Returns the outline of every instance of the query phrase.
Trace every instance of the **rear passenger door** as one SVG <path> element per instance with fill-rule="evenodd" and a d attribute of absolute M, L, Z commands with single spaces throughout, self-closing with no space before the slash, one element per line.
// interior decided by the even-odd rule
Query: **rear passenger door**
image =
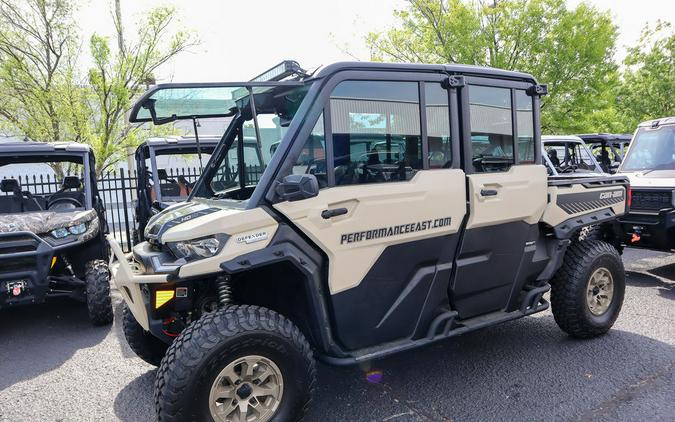
<path fill-rule="evenodd" d="M 479 78 L 466 78 L 467 84 L 461 91 L 464 166 L 467 176 L 469 214 L 457 261 L 457 268 L 451 291 L 452 303 L 462 319 L 489 312 L 509 309 L 511 297 L 518 293 L 530 275 L 523 272 L 532 266 L 526 265 L 532 260 L 539 231 L 538 224 L 547 203 L 547 173 L 544 166 L 535 162 L 535 137 L 535 117 L 534 108 L 539 100 L 526 94 L 527 84 L 487 80 Z"/>
<path fill-rule="evenodd" d="M 451 128 L 450 104 L 456 97 L 442 86 L 443 75 L 418 75 L 390 73 L 374 79 L 372 74 L 346 73 L 329 82 L 329 96 L 324 104 L 324 110 L 307 142 L 311 143 L 325 131 L 326 152 L 311 152 L 327 159 L 326 184 L 316 197 L 292 202 L 283 202 L 273 205 L 321 248 L 328 258 L 328 284 L 336 335 L 346 349 L 356 349 L 413 335 L 416 330 L 426 327 L 439 308 L 448 302 L 446 293 L 460 229 L 466 210 L 465 176 L 459 165 L 458 127 Z"/>

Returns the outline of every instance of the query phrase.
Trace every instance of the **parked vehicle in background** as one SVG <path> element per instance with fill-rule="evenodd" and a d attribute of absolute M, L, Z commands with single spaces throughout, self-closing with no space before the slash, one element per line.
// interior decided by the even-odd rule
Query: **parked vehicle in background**
<path fill-rule="evenodd" d="M 630 134 L 616 134 L 598 133 L 576 135 L 589 145 L 591 151 L 604 171 L 608 173 L 615 173 L 624 157 L 632 137 Z"/>
<path fill-rule="evenodd" d="M 109 250 L 105 237 L 106 223 L 104 208 L 97 189 L 94 156 L 89 146 L 75 143 L 46 143 L 30 141 L 0 142 L 0 165 L 6 174 L 16 173 L 17 178 L 4 178 L 0 182 L 0 309 L 18 305 L 40 303 L 51 297 L 66 297 L 86 302 L 90 319 L 96 325 L 112 323 L 113 315 L 110 294 L 108 262 Z M 20 175 L 24 175 L 37 166 L 49 169 L 59 168 L 66 176 L 60 176 L 60 186 L 46 186 L 30 182 L 28 177 L 23 178 L 27 186 L 22 186 Z"/>
<path fill-rule="evenodd" d="M 660 250 L 675 250 L 675 117 L 666 117 L 641 123 L 634 135 L 625 158 L 618 170 L 619 174 L 626 175 L 631 181 L 630 213 L 618 219 L 625 234 L 624 239 L 627 245 Z"/>
<path fill-rule="evenodd" d="M 557 176 L 571 174 L 593 176 L 601 175 L 605 173 L 599 164 L 594 158 L 586 144 L 578 136 L 562 135 L 546 135 L 541 137 L 545 154 L 543 154 L 544 163 L 547 167 L 550 176 Z"/>
<path fill-rule="evenodd" d="M 311 75 L 301 74 L 289 80 L 207 84 L 169 84 L 153 87 L 134 105 L 129 121 L 158 123 L 231 114 L 231 123 L 186 202 L 169 207 L 149 220 L 143 241 L 127 257 L 112 237 L 114 279 L 124 299 L 124 332 L 130 346 L 143 360 L 158 366 L 154 398 L 159 420 L 290 421 L 302 418 L 316 384 L 315 357 L 331 364 L 345 365 L 365 362 L 545 310 L 550 306 L 543 295 L 550 290 L 554 320 L 566 333 L 583 339 L 602 335 L 611 328 L 621 309 L 625 289 L 624 272 L 612 221 L 625 212 L 627 178 L 600 174 L 585 178 L 572 171 L 549 179 L 543 166 L 539 123 L 540 98 L 547 90 L 528 74 L 474 66 L 367 63 L 334 63 Z M 245 155 L 244 131 L 254 126 L 256 143 L 274 152 L 259 179 L 248 178 L 249 167 L 258 158 Z M 279 139 L 262 139 L 260 121 L 280 121 Z M 598 240 L 579 239 L 578 232 L 590 224 L 598 225 Z M 232 157 L 237 157 L 236 174 L 231 174 Z"/>
<path fill-rule="evenodd" d="M 144 240 L 143 233 L 149 219 L 158 212 L 172 204 L 183 201 L 187 198 L 191 191 L 195 182 L 201 173 L 203 165 L 206 165 L 221 137 L 206 136 L 199 138 L 199 148 L 195 137 L 181 137 L 151 138 L 139 145 L 135 153 L 137 181 L 136 187 L 137 201 L 135 209 L 136 225 L 133 236 L 135 244 Z"/>

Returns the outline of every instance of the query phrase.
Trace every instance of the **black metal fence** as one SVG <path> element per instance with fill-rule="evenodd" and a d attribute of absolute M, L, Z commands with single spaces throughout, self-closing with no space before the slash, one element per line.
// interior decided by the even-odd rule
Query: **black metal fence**
<path fill-rule="evenodd" d="M 125 252 L 130 252 L 133 245 L 134 233 L 136 225 L 136 216 L 135 211 L 137 200 L 137 176 L 136 171 L 129 171 L 121 168 L 115 171 L 108 172 L 98 179 L 97 184 L 99 194 L 104 204 L 109 233 L 119 242 Z M 22 190 L 30 192 L 34 195 L 49 195 L 58 191 L 61 187 L 61 181 L 55 174 L 35 174 L 31 175 L 17 175 L 9 176 L 18 180 Z M 201 174 L 200 169 L 195 167 L 166 169 L 168 178 L 175 180 L 182 176 L 189 184 L 194 184 Z M 247 166 L 246 172 L 249 183 L 257 183 L 264 169 L 257 166 Z M 231 173 L 236 174 L 238 170 L 234 166 Z"/>

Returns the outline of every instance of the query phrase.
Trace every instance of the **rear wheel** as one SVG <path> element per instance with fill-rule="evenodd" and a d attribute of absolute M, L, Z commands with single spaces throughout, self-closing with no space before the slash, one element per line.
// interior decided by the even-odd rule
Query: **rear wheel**
<path fill-rule="evenodd" d="M 154 366 L 159 366 L 169 346 L 165 343 L 150 333 L 144 330 L 142 326 L 137 321 L 127 305 L 125 304 L 123 310 L 123 331 L 128 344 L 134 353 L 144 361 Z"/>
<path fill-rule="evenodd" d="M 572 336 L 580 338 L 590 338 L 604 334 L 612 327 L 618 316 L 622 306 L 625 288 L 625 277 L 623 264 L 617 250 L 606 242 L 595 240 L 588 240 L 577 243 L 573 243 L 566 252 L 563 264 L 556 274 L 552 282 L 551 301 L 554 318 L 561 329 Z"/>
<path fill-rule="evenodd" d="M 110 275 L 108 267 L 105 261 L 101 260 L 94 260 L 88 262 L 85 267 L 85 279 L 86 301 L 90 320 L 95 325 L 103 325 L 110 324 L 113 320 L 113 314 L 112 303 L 110 295 Z"/>
<path fill-rule="evenodd" d="M 271 310 L 252 306 L 231 306 L 206 314 L 186 328 L 169 348 L 157 374 L 155 389 L 156 410 L 160 421 L 176 421 L 191 420 L 224 422 L 229 421 L 294 421 L 300 419 L 308 406 L 315 383 L 315 365 L 310 347 L 299 329 L 286 318 Z"/>

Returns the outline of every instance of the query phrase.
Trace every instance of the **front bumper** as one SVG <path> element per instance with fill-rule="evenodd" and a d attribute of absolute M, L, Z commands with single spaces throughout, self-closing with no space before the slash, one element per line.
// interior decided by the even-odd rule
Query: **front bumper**
<path fill-rule="evenodd" d="M 109 266 L 112 278 L 115 284 L 138 323 L 147 331 L 151 331 L 149 312 L 149 297 L 148 290 L 143 288 L 148 284 L 158 284 L 167 283 L 167 274 L 142 274 L 140 268 L 134 261 L 132 253 L 125 254 L 116 240 L 110 234 L 107 237 L 112 252 Z"/>
<path fill-rule="evenodd" d="M 625 236 L 624 240 L 627 245 L 667 251 L 675 248 L 675 209 L 669 209 L 656 212 L 642 212 L 633 210 L 628 214 L 617 219 Z M 640 240 L 635 240 L 638 236 Z"/>
<path fill-rule="evenodd" d="M 43 301 L 49 289 L 49 281 L 48 277 L 52 259 L 55 253 L 55 249 L 34 233 L 26 231 L 0 233 L 0 308 L 7 306 L 39 302 Z M 9 292 L 11 286 L 20 283 L 25 286 L 20 295 L 15 296 Z"/>

